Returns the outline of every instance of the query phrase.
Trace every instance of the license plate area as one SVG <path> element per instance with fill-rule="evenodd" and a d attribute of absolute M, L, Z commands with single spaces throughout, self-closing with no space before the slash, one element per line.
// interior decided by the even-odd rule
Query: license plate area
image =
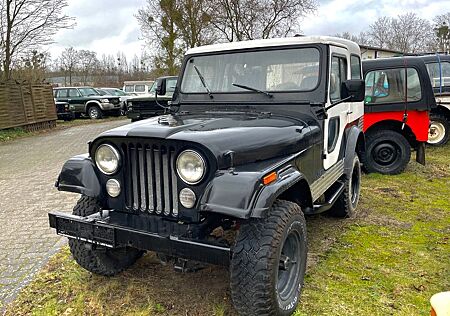
<path fill-rule="evenodd" d="M 115 231 L 114 228 L 101 225 L 101 223 L 95 223 L 91 222 L 79 221 L 75 219 L 59 217 L 55 217 L 54 227 L 59 235 L 61 235 L 79 240 L 86 241 L 91 243 L 100 245 L 108 247 L 115 247 L 116 245 Z"/>

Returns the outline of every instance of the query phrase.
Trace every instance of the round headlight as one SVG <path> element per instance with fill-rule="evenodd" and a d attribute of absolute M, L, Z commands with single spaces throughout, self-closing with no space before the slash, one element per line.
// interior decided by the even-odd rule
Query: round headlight
<path fill-rule="evenodd" d="M 107 144 L 103 144 L 98 147 L 95 154 L 95 161 L 97 166 L 104 174 L 109 175 L 114 174 L 118 170 L 120 157 L 118 151 L 112 146 Z"/>
<path fill-rule="evenodd" d="M 191 185 L 196 184 L 200 182 L 204 176 L 206 167 L 204 160 L 200 154 L 192 150 L 185 150 L 178 156 L 176 164 L 178 174 L 184 182 Z"/>

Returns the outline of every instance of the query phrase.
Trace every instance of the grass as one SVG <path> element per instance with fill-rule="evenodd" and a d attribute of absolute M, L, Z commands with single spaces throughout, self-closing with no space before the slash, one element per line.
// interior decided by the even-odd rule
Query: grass
<path fill-rule="evenodd" d="M 450 289 L 450 248 L 449 244 L 450 228 L 450 145 L 439 148 L 428 148 L 426 168 L 412 161 L 404 174 L 393 176 L 385 176 L 374 174 L 364 175 L 361 201 L 355 219 L 338 220 L 322 216 L 308 217 L 309 265 L 300 305 L 295 315 L 429 315 L 429 298 L 435 293 Z M 223 268 L 209 267 L 196 273 L 180 274 L 173 272 L 171 267 L 160 265 L 153 254 L 147 255 L 129 270 L 116 277 L 108 278 L 93 275 L 78 267 L 65 246 L 44 268 L 8 308 L 6 315 L 235 315 L 230 301 L 227 271 Z"/>
<path fill-rule="evenodd" d="M 93 120 L 85 118 L 86 119 L 78 119 L 70 121 L 57 120 L 55 128 L 51 129 L 46 129 L 32 132 L 20 127 L 0 130 L 0 143 L 12 141 L 18 139 L 48 132 L 67 128 L 77 126 L 89 124 L 100 123 L 109 121 L 122 120 L 127 118 L 122 116 L 123 117 L 108 117 L 104 119 L 98 120 Z"/>

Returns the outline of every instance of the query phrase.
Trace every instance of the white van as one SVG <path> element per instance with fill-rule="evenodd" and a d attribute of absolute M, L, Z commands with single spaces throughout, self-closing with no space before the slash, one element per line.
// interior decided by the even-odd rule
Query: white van
<path fill-rule="evenodd" d="M 124 92 L 137 95 L 148 95 L 154 83 L 154 81 L 125 81 L 124 83 L 123 90 Z"/>

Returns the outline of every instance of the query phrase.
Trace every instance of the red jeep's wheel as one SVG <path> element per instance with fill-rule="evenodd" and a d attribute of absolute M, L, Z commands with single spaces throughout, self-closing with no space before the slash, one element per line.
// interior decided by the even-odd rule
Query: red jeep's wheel
<path fill-rule="evenodd" d="M 428 139 L 428 145 L 439 146 L 446 144 L 448 141 L 450 136 L 449 127 L 450 129 L 449 122 L 444 115 L 437 114 L 431 114 L 430 119 L 430 125 Z"/>
<path fill-rule="evenodd" d="M 405 169 L 410 160 L 411 152 L 411 146 L 404 136 L 394 131 L 388 130 L 381 130 L 369 133 L 366 136 L 367 147 L 363 163 L 364 163 L 364 168 L 369 172 L 375 172 L 383 174 L 399 174 Z"/>

